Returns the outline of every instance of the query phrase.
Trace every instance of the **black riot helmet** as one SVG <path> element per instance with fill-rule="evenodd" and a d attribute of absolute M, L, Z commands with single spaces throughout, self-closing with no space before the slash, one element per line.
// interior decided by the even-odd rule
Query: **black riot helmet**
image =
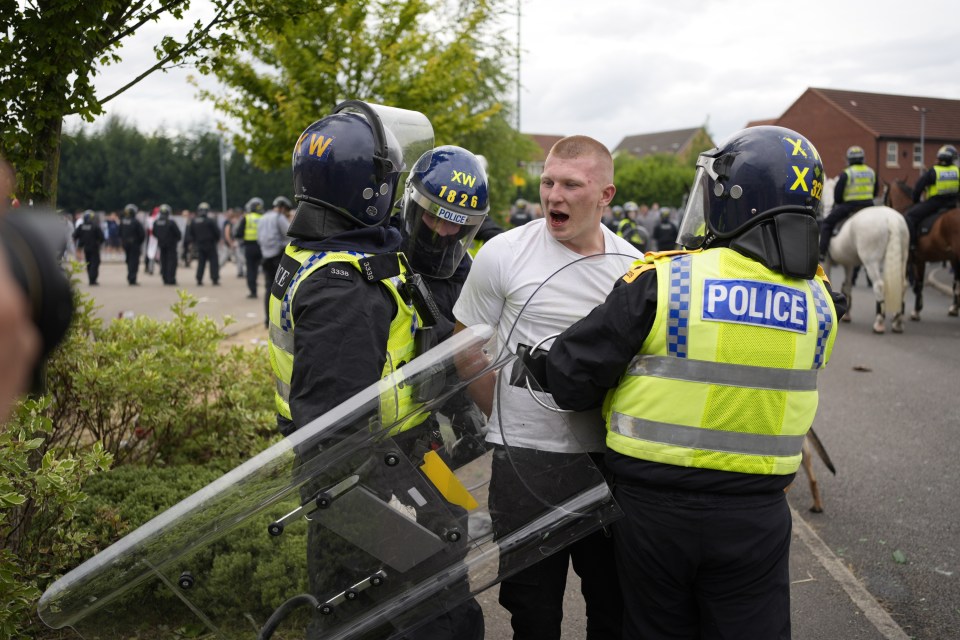
<path fill-rule="evenodd" d="M 333 113 L 309 125 L 299 137 L 293 152 L 292 160 L 295 200 L 338 213 L 357 226 L 369 227 L 381 225 L 389 217 L 399 176 L 404 169 L 401 150 L 391 131 L 385 128 L 376 112 L 365 103 L 358 101 L 347 101 L 336 108 Z M 348 106 L 358 109 L 360 113 L 343 111 Z"/>
<path fill-rule="evenodd" d="M 197 212 L 198 216 L 207 216 L 210 211 L 210 207 L 209 203 L 205 202 L 198 203 Z"/>
<path fill-rule="evenodd" d="M 124 208 L 123 212 L 125 217 L 134 218 L 138 212 L 138 208 L 135 204 L 127 204 Z"/>
<path fill-rule="evenodd" d="M 937 159 L 939 164 L 946 166 L 953 164 L 958 160 L 958 152 L 955 146 L 947 144 L 940 147 L 937 154 Z"/>
<path fill-rule="evenodd" d="M 423 275 L 441 279 L 452 276 L 472 243 L 489 210 L 487 178 L 483 165 L 476 155 L 458 146 L 447 145 L 435 148 L 423 154 L 414 165 L 407 179 L 401 206 L 407 241 L 404 251 L 414 271 Z"/>
<path fill-rule="evenodd" d="M 816 220 L 822 209 L 823 168 L 819 153 L 806 137 L 790 129 L 773 126 L 757 126 L 734 133 L 723 145 L 700 154 L 697 163 L 698 168 L 679 230 L 678 243 L 690 249 L 732 245 L 734 240 L 750 234 L 750 239 L 738 243 L 741 250 L 746 242 L 753 249 L 744 251 L 773 268 L 794 277 L 811 277 L 816 270 L 817 227 Z M 752 231 L 767 221 L 773 222 L 760 232 Z M 773 251 L 777 256 L 764 255 Z"/>
<path fill-rule="evenodd" d="M 168 204 L 161 204 L 159 208 L 159 213 L 161 217 L 168 218 L 172 213 L 172 207 Z"/>

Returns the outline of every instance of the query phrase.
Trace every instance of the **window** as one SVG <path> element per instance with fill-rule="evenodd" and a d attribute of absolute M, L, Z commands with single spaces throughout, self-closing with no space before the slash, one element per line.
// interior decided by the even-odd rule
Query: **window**
<path fill-rule="evenodd" d="M 920 142 L 913 144 L 913 168 L 921 168 L 923 165 L 922 148 Z"/>
<path fill-rule="evenodd" d="M 886 165 L 894 167 L 899 166 L 897 157 L 898 153 L 898 142 L 888 142 L 887 145 L 886 161 Z"/>

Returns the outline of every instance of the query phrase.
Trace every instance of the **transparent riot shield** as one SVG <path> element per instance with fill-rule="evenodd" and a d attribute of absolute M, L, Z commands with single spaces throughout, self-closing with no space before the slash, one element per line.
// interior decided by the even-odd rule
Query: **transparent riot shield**
<path fill-rule="evenodd" d="M 603 478 L 587 455 L 540 458 L 535 451 L 506 444 L 491 449 L 480 426 L 471 434 L 448 408 L 468 385 L 491 375 L 524 375 L 515 354 L 491 348 L 492 329 L 478 325 L 462 331 L 150 521 L 55 582 L 39 600 L 40 619 L 53 628 L 71 627 L 86 640 L 184 637 L 225 639 L 386 638 L 406 634 L 505 578 L 607 524 L 620 515 Z M 493 506 L 487 498 L 492 476 L 508 466 L 524 490 L 522 509 L 504 500 Z M 555 428 L 565 430 L 567 418 L 558 412 Z"/>

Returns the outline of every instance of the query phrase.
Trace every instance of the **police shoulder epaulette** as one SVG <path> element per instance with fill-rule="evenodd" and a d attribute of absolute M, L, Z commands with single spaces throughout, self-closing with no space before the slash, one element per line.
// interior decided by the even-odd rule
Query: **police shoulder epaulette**
<path fill-rule="evenodd" d="M 644 263 L 635 264 L 622 278 L 623 282 L 631 283 L 643 273 L 650 270 L 655 269 L 655 264 L 651 262 L 649 263 L 644 262 Z"/>
<path fill-rule="evenodd" d="M 400 275 L 400 265 L 397 253 L 388 253 L 375 255 L 360 259 L 358 262 L 365 279 L 370 282 L 377 282 L 391 278 Z"/>

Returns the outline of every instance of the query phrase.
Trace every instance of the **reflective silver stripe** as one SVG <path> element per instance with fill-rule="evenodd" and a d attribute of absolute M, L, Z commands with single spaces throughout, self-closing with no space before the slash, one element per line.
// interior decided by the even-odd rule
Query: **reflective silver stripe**
<path fill-rule="evenodd" d="M 288 404 L 290 399 L 290 385 L 279 378 L 275 378 L 277 394 Z"/>
<path fill-rule="evenodd" d="M 629 375 L 648 376 L 737 387 L 786 391 L 813 391 L 817 389 L 817 371 L 760 367 L 695 360 L 674 357 L 644 355 L 635 357 L 627 371 Z"/>
<path fill-rule="evenodd" d="M 610 418 L 610 429 L 618 434 L 636 439 L 645 440 L 671 446 L 747 455 L 784 457 L 801 454 L 802 444 L 805 436 L 782 436 L 734 432 L 669 424 L 634 418 L 626 415 L 614 412 Z"/>
<path fill-rule="evenodd" d="M 292 331 L 285 331 L 271 321 L 269 329 L 269 338 L 273 345 L 292 356 L 294 352 L 294 339 Z"/>

